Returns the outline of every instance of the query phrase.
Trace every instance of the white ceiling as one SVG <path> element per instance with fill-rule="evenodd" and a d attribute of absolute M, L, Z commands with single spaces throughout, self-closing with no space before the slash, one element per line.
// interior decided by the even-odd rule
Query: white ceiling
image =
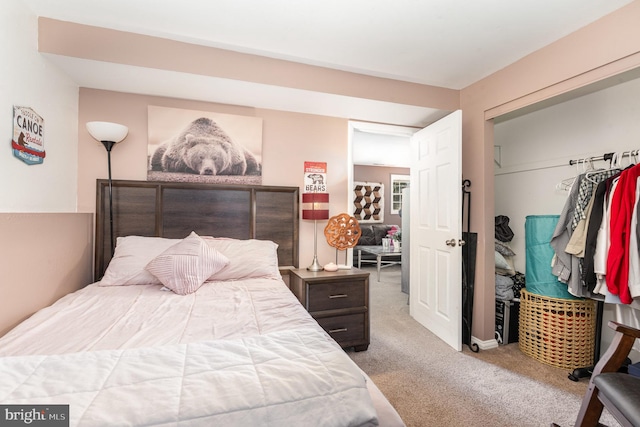
<path fill-rule="evenodd" d="M 365 74 L 456 89 L 464 88 L 534 51 L 631 2 L 625 0 L 274 0 L 23 0 L 36 15 L 40 16 L 127 31 Z M 443 112 L 426 108 L 401 105 L 221 79 L 83 60 L 49 55 L 82 87 L 184 98 L 351 118 L 376 122 L 423 126 L 442 116 Z"/>
<path fill-rule="evenodd" d="M 354 165 L 380 166 L 399 167 L 410 168 L 411 164 L 410 149 L 410 140 L 409 136 L 394 135 L 379 133 L 371 131 L 361 131 L 356 129 L 353 133 L 352 138 L 352 161 Z"/>
<path fill-rule="evenodd" d="M 31 9 L 40 16 L 162 37 L 344 70 L 456 89 L 461 89 L 536 50 L 631 2 L 624 0 L 315 0 L 25 0 Z"/>

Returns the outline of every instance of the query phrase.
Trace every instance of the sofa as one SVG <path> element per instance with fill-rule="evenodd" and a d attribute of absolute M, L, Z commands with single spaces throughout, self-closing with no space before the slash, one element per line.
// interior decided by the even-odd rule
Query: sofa
<path fill-rule="evenodd" d="M 401 228 L 397 225 L 389 224 L 360 224 L 361 231 L 361 235 L 356 246 L 353 249 L 353 265 L 357 267 L 358 259 L 358 246 L 382 246 L 382 239 L 388 235 L 390 231 L 395 232 L 399 232 Z M 362 260 L 373 261 L 376 259 L 375 255 L 366 253 L 362 253 Z M 399 251 L 398 256 L 399 261 L 401 254 Z"/>

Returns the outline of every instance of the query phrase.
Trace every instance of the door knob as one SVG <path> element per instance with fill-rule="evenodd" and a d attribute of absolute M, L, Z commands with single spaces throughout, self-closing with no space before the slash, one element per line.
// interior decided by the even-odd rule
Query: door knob
<path fill-rule="evenodd" d="M 458 242 L 458 245 L 462 247 L 463 246 L 467 243 L 463 240 L 461 238 Z"/>
<path fill-rule="evenodd" d="M 445 244 L 449 246 L 454 247 L 456 246 L 456 242 L 455 239 L 449 239 L 451 240 L 447 240 L 446 239 Z"/>

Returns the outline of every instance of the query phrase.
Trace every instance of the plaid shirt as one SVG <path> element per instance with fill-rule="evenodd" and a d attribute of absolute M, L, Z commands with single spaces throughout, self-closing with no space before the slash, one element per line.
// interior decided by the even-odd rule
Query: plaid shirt
<path fill-rule="evenodd" d="M 601 171 L 588 172 L 585 177 L 580 183 L 578 196 L 571 224 L 571 231 L 575 230 L 579 222 L 586 219 L 586 208 L 596 188 L 599 183 L 620 172 L 620 169 L 615 168 Z"/>

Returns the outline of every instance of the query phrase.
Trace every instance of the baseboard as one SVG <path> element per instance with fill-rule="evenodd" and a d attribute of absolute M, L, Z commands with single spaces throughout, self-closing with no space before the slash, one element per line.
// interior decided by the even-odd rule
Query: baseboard
<path fill-rule="evenodd" d="M 475 337 L 471 336 L 471 342 L 477 344 L 479 349 L 482 350 L 487 350 L 497 348 L 499 347 L 498 340 L 494 339 L 483 341 L 480 340 Z"/>

